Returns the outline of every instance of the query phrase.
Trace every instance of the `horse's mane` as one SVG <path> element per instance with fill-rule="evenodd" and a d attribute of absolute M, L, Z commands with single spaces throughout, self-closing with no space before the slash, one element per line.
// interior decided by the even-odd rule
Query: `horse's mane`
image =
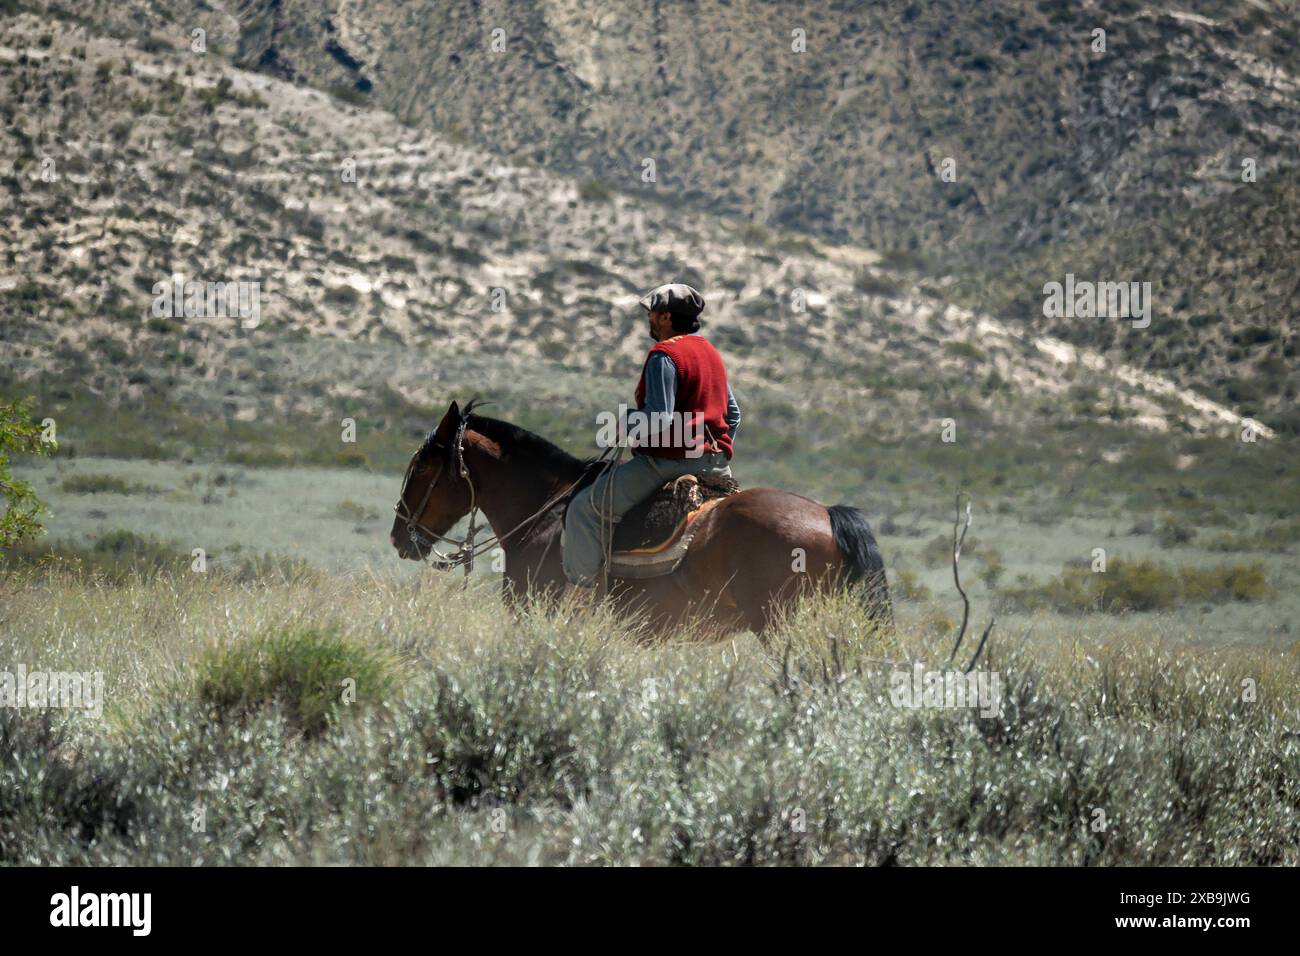
<path fill-rule="evenodd" d="M 513 423 L 476 414 L 472 410 L 481 403 L 472 400 L 462 413 L 462 420 L 466 422 L 467 427 L 483 435 L 499 445 L 509 454 L 526 460 L 562 477 L 575 477 L 586 470 L 595 462 L 594 458 L 580 459 L 546 439 Z"/>

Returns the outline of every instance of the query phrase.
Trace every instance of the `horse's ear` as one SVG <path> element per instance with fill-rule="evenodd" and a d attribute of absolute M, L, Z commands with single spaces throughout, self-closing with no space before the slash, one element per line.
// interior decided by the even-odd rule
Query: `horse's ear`
<path fill-rule="evenodd" d="M 453 400 L 438 427 L 435 436 L 439 443 L 448 444 L 454 436 L 459 426 L 461 414 L 457 402 Z"/>

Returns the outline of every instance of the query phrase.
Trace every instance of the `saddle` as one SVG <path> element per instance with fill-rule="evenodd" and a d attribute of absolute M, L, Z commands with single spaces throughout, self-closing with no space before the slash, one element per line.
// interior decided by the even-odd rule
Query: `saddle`
<path fill-rule="evenodd" d="M 684 558 L 697 528 L 696 522 L 718 502 L 740 490 L 735 478 L 686 475 L 670 481 L 627 513 L 614 527 L 613 551 L 608 569 L 610 576 L 622 578 L 648 578 L 668 574 L 675 570 Z"/>
<path fill-rule="evenodd" d="M 629 578 L 649 578 L 671 573 L 680 565 L 695 534 L 696 522 L 719 501 L 739 491 L 740 487 L 734 478 L 686 475 L 668 482 L 625 514 L 614 527 L 613 550 L 608 569 L 610 577 Z M 594 469 L 581 484 L 589 484 L 596 474 Z"/>

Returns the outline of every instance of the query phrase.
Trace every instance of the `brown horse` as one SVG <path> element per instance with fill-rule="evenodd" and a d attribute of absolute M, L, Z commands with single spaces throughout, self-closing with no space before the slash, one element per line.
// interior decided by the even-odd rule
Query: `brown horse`
<path fill-rule="evenodd" d="M 770 488 L 754 488 L 724 498 L 698 519 L 696 534 L 682 563 L 671 575 L 639 580 L 611 579 L 610 595 L 622 610 L 645 615 L 651 633 L 666 634 L 692 620 L 708 635 L 717 638 L 748 628 L 761 637 L 777 613 L 808 588 L 856 587 L 872 618 L 885 627 L 893 622 L 882 557 L 867 521 L 858 509 L 842 505 L 829 507 L 801 495 Z M 477 550 L 472 540 L 477 509 L 482 511 L 504 556 L 504 590 L 510 604 L 542 594 L 557 596 L 566 590 L 559 543 L 564 505 L 574 490 L 607 462 L 576 458 L 546 440 L 515 425 L 473 413 L 474 402 L 461 411 L 454 401 L 438 425 L 412 457 L 402 486 L 390 539 L 402 559 L 426 560 L 440 541 L 461 545 L 460 550 L 438 562 L 445 568 L 464 564 Z M 451 541 L 447 533 L 467 514 L 471 514 L 469 541 Z"/>

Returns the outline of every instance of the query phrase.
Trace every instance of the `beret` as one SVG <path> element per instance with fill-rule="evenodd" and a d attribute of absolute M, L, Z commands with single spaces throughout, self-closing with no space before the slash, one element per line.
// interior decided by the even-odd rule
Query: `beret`
<path fill-rule="evenodd" d="M 701 294 L 691 286 L 680 283 L 670 283 L 655 288 L 640 299 L 639 303 L 648 311 L 693 315 L 697 315 L 704 310 L 705 302 Z"/>

